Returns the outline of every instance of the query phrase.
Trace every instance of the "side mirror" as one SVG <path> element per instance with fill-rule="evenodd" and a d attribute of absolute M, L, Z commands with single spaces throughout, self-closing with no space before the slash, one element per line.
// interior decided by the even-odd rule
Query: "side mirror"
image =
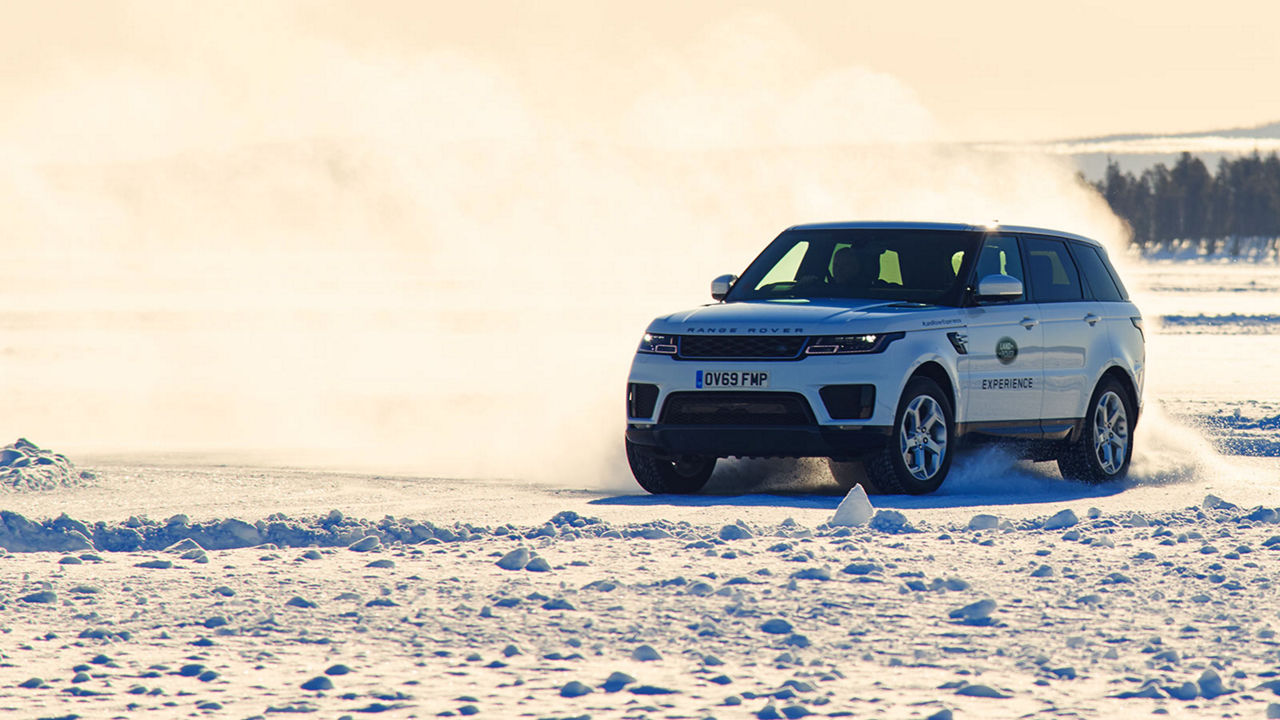
<path fill-rule="evenodd" d="M 721 301 L 726 297 L 730 289 L 738 278 L 736 275 L 729 274 L 716 277 L 711 284 L 711 295 L 714 300 Z"/>
<path fill-rule="evenodd" d="M 1024 290 L 1023 282 L 1012 276 L 1001 274 L 993 274 L 982 278 L 978 284 L 975 295 L 978 300 L 1013 300 L 1022 297 Z"/>

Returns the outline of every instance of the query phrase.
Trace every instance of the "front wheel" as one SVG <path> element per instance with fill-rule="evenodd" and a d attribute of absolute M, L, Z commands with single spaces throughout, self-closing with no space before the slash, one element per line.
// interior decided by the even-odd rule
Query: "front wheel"
<path fill-rule="evenodd" d="M 882 450 L 868 458 L 865 464 L 866 475 L 876 487 L 885 493 L 928 494 L 938 489 L 949 471 L 953 453 L 952 441 L 954 417 L 949 399 L 935 381 L 925 377 L 915 377 L 907 383 L 900 400 L 891 434 Z"/>
<path fill-rule="evenodd" d="M 1081 437 L 1066 447 L 1058 457 L 1058 466 L 1064 478 L 1095 484 L 1122 479 L 1127 473 L 1132 455 L 1132 419 L 1135 415 L 1128 393 L 1116 380 L 1108 377 L 1101 381 L 1092 396 Z"/>
<path fill-rule="evenodd" d="M 644 447 L 626 440 L 626 453 L 629 465 L 638 484 L 650 494 L 692 494 L 702 489 L 709 479 L 716 463 L 716 457 L 694 456 L 662 456 Z"/>

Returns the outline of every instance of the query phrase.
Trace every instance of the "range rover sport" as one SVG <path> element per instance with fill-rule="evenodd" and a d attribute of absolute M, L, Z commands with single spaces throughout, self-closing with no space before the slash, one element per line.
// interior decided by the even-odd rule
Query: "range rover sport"
<path fill-rule="evenodd" d="M 725 275 L 712 281 L 713 304 L 656 318 L 647 328 L 633 362 L 627 386 L 626 453 L 636 481 L 650 493 L 693 493 L 705 486 L 719 457 L 825 457 L 842 485 L 860 481 L 882 492 L 921 494 L 934 492 L 948 475 L 959 442 L 1009 441 L 1034 460 L 1055 460 L 1063 476 L 1089 483 L 1124 477 L 1133 454 L 1133 431 L 1141 411 L 1145 354 L 1142 318 L 1099 242 L 1067 233 L 1030 227 L 868 222 L 801 225 L 784 230 L 739 276 Z"/>

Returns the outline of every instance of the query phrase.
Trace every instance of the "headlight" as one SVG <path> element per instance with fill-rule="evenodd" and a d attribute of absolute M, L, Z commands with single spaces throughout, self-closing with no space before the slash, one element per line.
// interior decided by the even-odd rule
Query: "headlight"
<path fill-rule="evenodd" d="M 638 348 L 638 352 L 671 355 L 677 354 L 677 336 L 671 335 L 658 335 L 645 333 Z"/>
<path fill-rule="evenodd" d="M 851 354 L 866 354 L 882 352 L 892 341 L 905 337 L 903 332 L 853 335 L 825 336 L 814 337 L 804 352 L 810 355 Z"/>

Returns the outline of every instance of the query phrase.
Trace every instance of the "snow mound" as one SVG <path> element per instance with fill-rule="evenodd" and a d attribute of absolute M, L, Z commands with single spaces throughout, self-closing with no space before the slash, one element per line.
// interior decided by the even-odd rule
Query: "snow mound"
<path fill-rule="evenodd" d="M 73 463 L 64 455 L 40 448 L 23 437 L 0 450 L 0 487 L 12 491 L 39 491 L 59 488 L 80 486 L 94 477 L 91 472 L 77 470 Z"/>
<path fill-rule="evenodd" d="M 864 489 L 861 484 L 855 484 L 838 506 L 832 518 L 828 524 L 834 526 L 858 526 L 866 524 L 871 520 L 875 512 Z"/>

